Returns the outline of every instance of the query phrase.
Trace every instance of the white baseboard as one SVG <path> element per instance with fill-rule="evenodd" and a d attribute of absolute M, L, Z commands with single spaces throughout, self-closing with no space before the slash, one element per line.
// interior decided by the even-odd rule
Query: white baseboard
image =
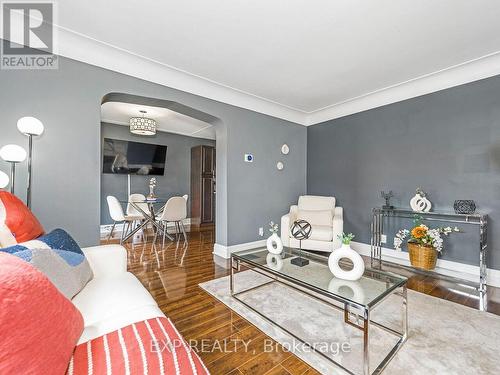
<path fill-rule="evenodd" d="M 470 265 L 441 259 L 438 259 L 434 272 L 448 276 L 456 277 L 470 281 L 479 282 L 479 266 Z M 387 248 L 382 248 L 382 259 L 394 263 L 404 265 L 410 265 L 408 254 L 409 253 Z M 488 269 L 487 272 L 487 285 L 498 287 L 500 287 L 500 270 Z M 352 242 L 352 248 L 362 255 L 370 256 L 370 245 L 368 244 L 357 242 Z"/>
<path fill-rule="evenodd" d="M 213 253 L 214 254 L 223 258 L 229 259 L 232 252 L 241 251 L 259 247 L 262 247 L 266 245 L 266 239 L 262 240 L 259 240 L 251 242 L 227 246 L 215 243 Z"/>
<path fill-rule="evenodd" d="M 100 232 L 101 236 L 105 235 L 109 233 L 113 225 L 109 224 L 110 225 L 101 225 L 100 228 Z M 122 223 L 118 223 L 120 224 L 116 224 L 115 229 L 116 232 L 121 232 L 123 229 L 124 224 Z M 190 225 L 191 223 L 191 218 L 186 218 L 188 219 L 183 220 L 184 225 Z M 167 224 L 167 228 L 174 228 L 174 223 L 172 222 L 168 222 Z"/>

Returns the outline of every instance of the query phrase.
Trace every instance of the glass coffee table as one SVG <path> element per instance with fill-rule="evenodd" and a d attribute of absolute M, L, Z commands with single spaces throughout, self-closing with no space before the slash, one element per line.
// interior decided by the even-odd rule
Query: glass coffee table
<path fill-rule="evenodd" d="M 243 300 L 243 294 L 273 283 L 282 283 L 322 302 L 335 309 L 343 311 L 343 319 L 344 323 L 361 330 L 363 342 L 363 375 L 380 374 L 407 339 L 408 325 L 407 302 L 407 278 L 395 274 L 373 269 L 367 268 L 359 281 L 345 281 L 335 278 L 328 268 L 327 257 L 286 247 L 281 255 L 270 254 L 265 247 L 236 252 L 231 254 L 231 263 L 230 286 L 231 296 L 258 314 L 290 335 L 349 373 L 354 374 L 353 372 L 320 351 L 316 350 L 314 346 L 290 331 Z M 369 361 L 370 353 L 369 326 L 375 326 L 396 337 L 397 341 L 380 363 L 375 365 L 372 371 Z M 371 313 L 374 308 L 385 301 L 391 295 L 401 296 L 401 329 L 394 329 L 375 321 L 371 317 Z M 236 281 L 235 272 L 243 269 L 251 270 L 265 276 L 267 281 L 259 285 L 236 291 L 235 285 Z M 302 267 L 292 264 L 291 260 L 300 256 L 308 260 L 309 264 Z"/>

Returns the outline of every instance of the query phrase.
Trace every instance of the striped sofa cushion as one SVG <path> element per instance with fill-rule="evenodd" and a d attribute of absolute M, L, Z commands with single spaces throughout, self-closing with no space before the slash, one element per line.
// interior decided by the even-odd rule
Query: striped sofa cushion
<path fill-rule="evenodd" d="M 128 375 L 149 374 L 167 375 L 182 374 L 198 374 L 203 375 L 209 373 L 199 357 L 186 343 L 170 320 L 163 317 L 159 317 L 135 323 L 77 346 L 72 357 L 68 368 L 67 375 L 97 374 L 124 374 Z"/>

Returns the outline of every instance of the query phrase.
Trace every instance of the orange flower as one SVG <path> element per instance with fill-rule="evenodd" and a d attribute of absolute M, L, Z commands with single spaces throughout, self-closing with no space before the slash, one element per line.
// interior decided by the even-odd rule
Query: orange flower
<path fill-rule="evenodd" d="M 413 237 L 419 239 L 425 237 L 427 232 L 426 228 L 424 228 L 420 226 L 419 226 L 412 229 L 411 234 Z"/>

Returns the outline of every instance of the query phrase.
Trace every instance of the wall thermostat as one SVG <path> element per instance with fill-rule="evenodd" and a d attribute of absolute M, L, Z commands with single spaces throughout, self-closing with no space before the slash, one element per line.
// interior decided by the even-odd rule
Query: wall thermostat
<path fill-rule="evenodd" d="M 254 159 L 253 154 L 244 154 L 244 161 L 249 163 L 253 162 Z"/>

